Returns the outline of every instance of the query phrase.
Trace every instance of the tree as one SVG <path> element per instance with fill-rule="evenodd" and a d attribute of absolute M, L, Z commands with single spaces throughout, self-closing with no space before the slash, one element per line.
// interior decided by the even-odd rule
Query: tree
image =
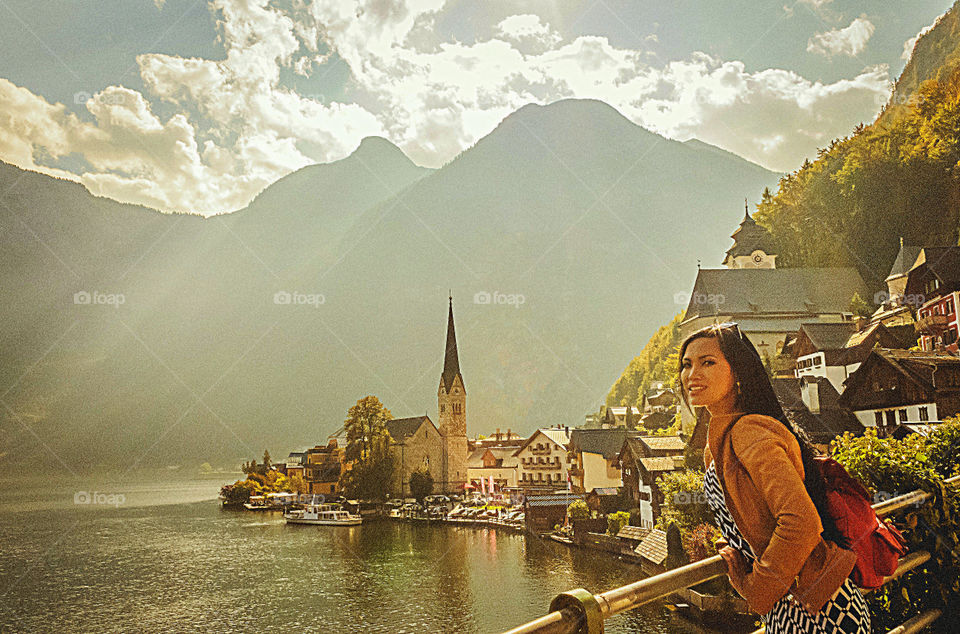
<path fill-rule="evenodd" d="M 263 468 L 265 472 L 270 470 L 272 466 L 270 455 L 268 450 L 265 449 L 263 457 Z"/>
<path fill-rule="evenodd" d="M 348 416 L 344 423 L 347 439 L 345 454 L 346 460 L 353 462 L 352 468 L 344 471 L 341 477 L 341 487 L 349 496 L 369 500 L 383 500 L 388 497 L 395 479 L 395 462 L 390 449 L 391 438 L 385 424 L 393 418 L 390 412 L 375 396 L 365 396 L 348 410 Z"/>
<path fill-rule="evenodd" d="M 590 516 L 590 510 L 584 500 L 575 500 L 568 506 L 567 513 L 568 517 L 572 520 L 581 519 L 588 519 Z"/>
<path fill-rule="evenodd" d="M 411 494 L 418 502 L 422 504 L 423 499 L 432 493 L 434 484 L 433 478 L 428 468 L 424 465 L 415 471 L 411 473 L 409 483 Z"/>
<path fill-rule="evenodd" d="M 860 296 L 858 292 L 855 292 L 850 301 L 849 309 L 854 315 L 862 317 L 869 317 L 872 313 L 871 309 L 864 299 Z"/>
<path fill-rule="evenodd" d="M 291 491 L 299 494 L 308 493 L 307 485 L 301 474 L 295 474 L 289 478 L 289 483 L 288 485 Z"/>
<path fill-rule="evenodd" d="M 630 515 L 628 512 L 618 511 L 607 515 L 608 530 L 607 530 L 608 534 L 615 536 L 619 533 L 621 529 L 629 523 Z"/>

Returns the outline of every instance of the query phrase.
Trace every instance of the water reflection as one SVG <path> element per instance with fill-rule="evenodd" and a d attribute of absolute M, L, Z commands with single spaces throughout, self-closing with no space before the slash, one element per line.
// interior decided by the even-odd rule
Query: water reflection
<path fill-rule="evenodd" d="M 67 490 L 43 493 L 40 506 L 25 508 L 0 497 L 0 529 L 5 537 L 0 559 L 0 630 L 249 630 L 286 630 L 293 628 L 339 632 L 498 632 L 544 614 L 554 594 L 579 586 L 598 591 L 636 580 L 640 569 L 602 554 L 572 549 L 550 541 L 485 528 L 369 522 L 359 527 L 287 526 L 278 515 L 223 511 L 212 501 L 99 509 L 73 508 Z M 609 621 L 608 632 L 664 632 L 668 629 L 661 607 L 645 607 Z M 174 500 L 177 485 L 171 484 L 157 499 Z M 189 500 L 198 492 L 186 485 L 180 492 Z"/>

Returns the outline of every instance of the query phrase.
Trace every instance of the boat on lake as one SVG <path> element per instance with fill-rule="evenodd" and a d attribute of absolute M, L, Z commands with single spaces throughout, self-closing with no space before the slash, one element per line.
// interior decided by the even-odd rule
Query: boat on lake
<path fill-rule="evenodd" d="M 287 523 L 300 524 L 346 526 L 360 525 L 363 521 L 361 516 L 351 514 L 337 505 L 323 504 L 306 504 L 301 508 L 288 510 L 284 514 L 284 518 Z"/>

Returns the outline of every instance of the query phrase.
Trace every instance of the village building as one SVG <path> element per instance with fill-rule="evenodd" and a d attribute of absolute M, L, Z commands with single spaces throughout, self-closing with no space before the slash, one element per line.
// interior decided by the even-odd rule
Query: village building
<path fill-rule="evenodd" d="M 394 493 L 402 498 L 411 495 L 409 484 L 411 473 L 425 468 L 435 480 L 435 490 L 442 491 L 441 485 L 437 480 L 442 471 L 442 459 L 444 448 L 444 440 L 437 428 L 427 415 L 388 420 L 386 426 L 391 438 L 390 449 L 393 455 L 396 467 Z"/>
<path fill-rule="evenodd" d="M 583 499 L 581 495 L 565 493 L 537 494 L 525 495 L 523 500 L 524 518 L 526 531 L 537 535 L 551 532 L 557 526 L 562 526 L 566 521 L 567 510 L 570 504 L 577 500 Z"/>
<path fill-rule="evenodd" d="M 843 393 L 845 381 L 860 365 L 874 347 L 895 348 L 909 348 L 915 341 L 914 327 L 910 325 L 886 326 L 879 322 L 875 322 L 857 331 L 857 325 L 863 325 L 862 320 L 852 323 L 802 323 L 791 351 L 796 355 L 794 375 L 798 378 L 822 377 L 827 379 L 838 393 Z M 817 410 L 815 392 L 810 399 L 804 396 L 804 400 L 813 412 Z"/>
<path fill-rule="evenodd" d="M 902 423 L 925 423 L 942 420 L 960 412 L 960 357 L 944 352 L 929 352 L 878 348 L 873 350 L 857 371 L 847 381 L 846 388 L 839 399 L 839 405 L 853 411 L 862 426 L 876 428 L 881 435 L 886 435 Z"/>
<path fill-rule="evenodd" d="M 920 333 L 920 346 L 925 351 L 943 350 L 958 355 L 958 339 L 960 339 L 960 324 L 957 317 L 957 307 L 960 300 L 960 247 L 953 247 L 923 247 L 907 276 L 905 295 L 917 299 L 917 328 Z"/>
<path fill-rule="evenodd" d="M 652 528 L 660 515 L 664 499 L 656 480 L 662 474 L 685 469 L 683 453 L 686 445 L 682 439 L 676 436 L 626 437 L 617 459 L 621 467 L 622 490 L 626 503 L 638 509 L 641 527 Z"/>
<path fill-rule="evenodd" d="M 302 473 L 307 489 L 308 494 L 337 495 L 339 491 L 339 483 L 341 474 L 345 467 L 345 449 L 339 446 L 336 438 L 331 438 L 326 446 L 318 445 L 306 451 L 301 463 Z M 287 472 L 288 477 L 293 476 L 288 465 Z M 295 465 L 293 473 L 298 471 Z"/>
<path fill-rule="evenodd" d="M 677 396 L 664 382 L 656 382 L 648 389 L 644 393 L 641 399 L 640 409 L 644 415 L 656 412 L 662 412 L 675 413 L 678 401 Z"/>
<path fill-rule="evenodd" d="M 304 479 L 304 464 L 306 460 L 306 451 L 293 452 L 290 452 L 280 470 L 289 478 L 291 478 L 296 475 Z"/>
<path fill-rule="evenodd" d="M 521 436 L 513 432 L 509 429 L 505 432 L 501 432 L 500 428 L 497 428 L 494 434 L 488 437 L 478 437 L 474 439 L 468 439 L 468 448 L 471 452 L 482 447 L 519 447 L 525 439 Z"/>
<path fill-rule="evenodd" d="M 820 376 L 805 376 L 801 378 L 789 377 L 775 377 L 770 382 L 787 419 L 805 432 L 813 444 L 822 450 L 827 450 L 831 441 L 846 432 L 858 435 L 863 433 L 863 427 L 853 413 L 839 404 L 839 394 L 827 378 Z"/>
<path fill-rule="evenodd" d="M 907 294 L 906 288 L 909 272 L 913 267 L 923 247 L 905 245 L 901 236 L 899 251 L 885 280 L 888 290 L 879 292 L 874 297 L 874 304 L 878 305 L 877 310 L 870 316 L 870 324 L 881 323 L 887 326 L 910 325 L 915 324 L 914 313 L 921 303 L 919 297 Z"/>
<path fill-rule="evenodd" d="M 473 489 L 481 490 L 483 486 L 488 486 L 491 476 L 497 489 L 518 487 L 519 459 L 514 455 L 517 447 L 509 446 L 482 446 L 475 449 L 470 455 L 467 462 L 468 480 Z M 481 486 L 481 479 L 485 484 Z"/>
<path fill-rule="evenodd" d="M 573 463 L 573 459 L 568 453 L 570 438 L 569 428 L 556 427 L 539 429 L 528 438 L 524 442 L 514 453 L 519 462 L 519 486 L 525 488 L 558 489 L 568 487 L 568 472 Z"/>
<path fill-rule="evenodd" d="M 624 406 L 620 407 L 607 407 L 603 408 L 603 417 L 600 422 L 602 427 L 609 428 L 613 428 L 617 427 L 631 429 L 638 424 L 642 415 L 640 408 L 633 406 Z"/>
<path fill-rule="evenodd" d="M 612 429 L 575 429 L 570 434 L 569 451 L 573 459 L 569 470 L 572 488 L 574 492 L 586 493 L 598 488 L 617 488 L 622 486 L 621 472 L 618 460 L 619 453 L 627 436 L 639 437 L 640 433 L 622 428 Z"/>

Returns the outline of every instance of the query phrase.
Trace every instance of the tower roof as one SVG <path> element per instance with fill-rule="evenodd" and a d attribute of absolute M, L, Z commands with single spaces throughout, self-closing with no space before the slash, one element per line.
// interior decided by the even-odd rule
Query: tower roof
<path fill-rule="evenodd" d="M 769 231 L 760 225 L 750 216 L 746 201 L 745 202 L 745 215 L 743 220 L 731 236 L 734 240 L 734 244 L 726 253 L 726 257 L 733 257 L 749 255 L 757 250 L 761 250 L 768 254 L 773 254 L 774 250 L 772 237 Z"/>
<path fill-rule="evenodd" d="M 445 391 L 449 391 L 455 378 L 460 375 L 462 384 L 463 380 L 460 372 L 452 306 L 452 295 L 449 300 L 448 324 L 447 328 L 444 364 L 441 380 Z"/>

